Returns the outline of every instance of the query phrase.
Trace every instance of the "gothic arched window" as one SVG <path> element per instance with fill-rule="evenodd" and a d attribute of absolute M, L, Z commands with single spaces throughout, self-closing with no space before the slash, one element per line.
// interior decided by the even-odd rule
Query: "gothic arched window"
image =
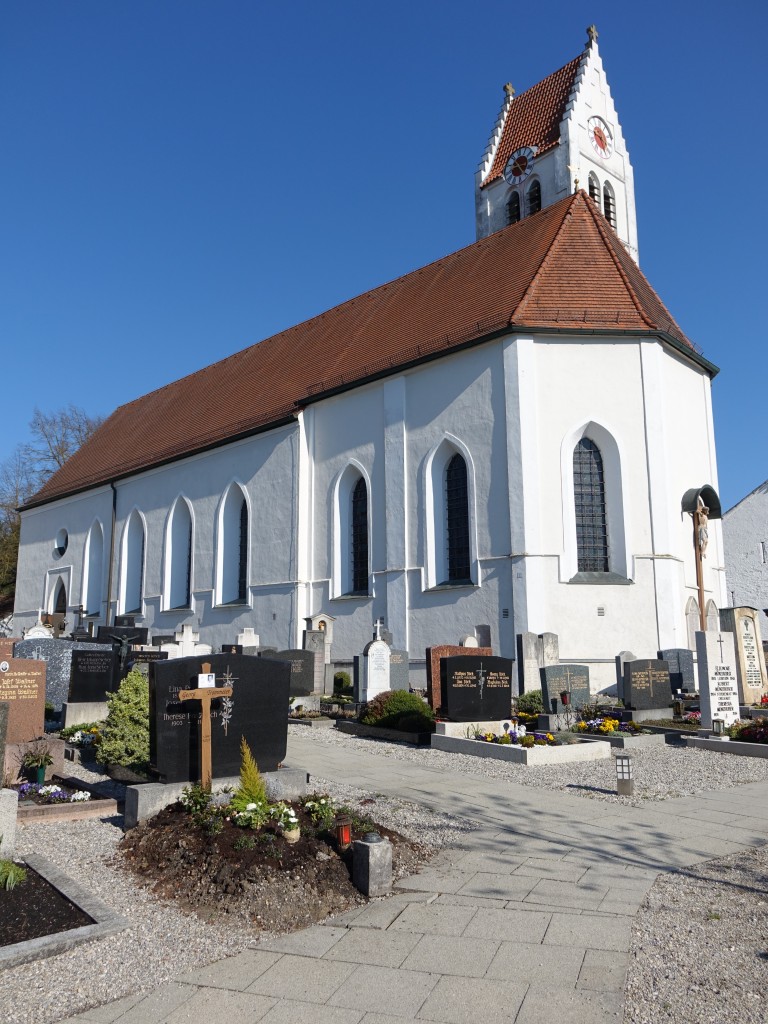
<path fill-rule="evenodd" d="M 138 511 L 134 509 L 125 528 L 123 554 L 122 614 L 141 613 L 142 607 L 144 576 L 145 536 L 144 523 Z"/>
<path fill-rule="evenodd" d="M 356 594 L 367 594 L 369 585 L 368 578 L 368 497 L 366 483 L 362 475 L 353 488 L 351 496 L 351 544 L 350 559 L 351 593 Z"/>
<path fill-rule="evenodd" d="M 614 229 L 616 228 L 616 209 L 615 198 L 612 187 L 606 182 L 603 189 L 603 209 L 605 217 Z"/>
<path fill-rule="evenodd" d="M 521 217 L 521 212 L 520 197 L 517 191 L 512 191 L 507 204 L 507 223 L 511 225 L 520 221 Z"/>
<path fill-rule="evenodd" d="M 540 211 L 542 206 L 541 187 L 539 180 L 534 180 L 528 189 L 526 195 L 526 216 L 529 216 Z"/>
<path fill-rule="evenodd" d="M 95 521 L 90 528 L 86 545 L 84 591 L 82 602 L 87 615 L 97 615 L 101 614 L 102 596 L 103 555 L 104 544 L 103 531 L 99 522 Z"/>
<path fill-rule="evenodd" d="M 219 570 L 219 603 L 224 604 L 245 603 L 247 599 L 249 536 L 249 523 L 248 506 L 244 492 L 237 483 L 233 483 L 227 493 L 220 511 L 218 564 Z"/>
<path fill-rule="evenodd" d="M 603 460 L 598 446 L 587 437 L 582 437 L 575 446 L 573 454 L 573 476 L 578 568 L 578 572 L 609 572 L 609 567 L 606 516 L 605 483 Z"/>
<path fill-rule="evenodd" d="M 597 176 L 592 172 L 590 172 L 588 181 L 589 197 L 600 207 L 600 185 Z"/>
<path fill-rule="evenodd" d="M 179 497 L 174 505 L 167 528 L 166 543 L 166 573 L 165 604 L 168 609 L 190 608 L 191 597 L 192 532 L 192 519 L 189 505 L 183 497 Z"/>
<path fill-rule="evenodd" d="M 469 516 L 466 460 L 457 453 L 452 456 L 446 467 L 445 479 L 446 536 L 448 583 L 471 583 L 469 529 Z"/>

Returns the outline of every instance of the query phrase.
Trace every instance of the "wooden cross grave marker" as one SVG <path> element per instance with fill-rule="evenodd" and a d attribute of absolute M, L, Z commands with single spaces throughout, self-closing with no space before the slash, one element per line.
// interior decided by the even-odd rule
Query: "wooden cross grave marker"
<path fill-rule="evenodd" d="M 211 703 L 213 699 L 232 696 L 233 690 L 232 686 L 217 687 L 213 684 L 193 689 L 179 691 L 177 699 L 181 702 L 189 700 L 201 700 L 201 784 L 203 789 L 210 790 L 212 785 L 211 728 Z M 210 664 L 205 663 L 202 667 L 202 674 L 210 674 Z"/>

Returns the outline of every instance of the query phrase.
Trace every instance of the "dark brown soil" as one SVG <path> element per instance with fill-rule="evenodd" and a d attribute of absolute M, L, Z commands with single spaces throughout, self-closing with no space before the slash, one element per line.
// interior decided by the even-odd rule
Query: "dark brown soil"
<path fill-rule="evenodd" d="M 28 867 L 25 882 L 18 883 L 11 891 L 0 887 L 0 947 L 92 924 L 93 920 L 79 909 L 44 879 Z"/>
<path fill-rule="evenodd" d="M 173 899 L 182 907 L 206 919 L 219 919 L 227 914 L 260 930 L 282 932 L 298 929 L 367 902 L 351 882 L 351 850 L 338 852 L 330 834 L 317 832 L 303 811 L 298 811 L 302 835 L 296 844 L 289 844 L 281 834 L 269 829 L 254 831 L 225 823 L 222 832 L 212 836 L 196 825 L 179 803 L 130 831 L 121 842 L 120 854 L 124 864 L 164 899 Z M 428 858 L 430 851 L 381 826 L 375 829 L 392 842 L 394 877 L 412 873 Z M 352 831 L 355 840 L 371 827 L 361 825 Z M 240 847 L 253 840 L 252 849 Z"/>

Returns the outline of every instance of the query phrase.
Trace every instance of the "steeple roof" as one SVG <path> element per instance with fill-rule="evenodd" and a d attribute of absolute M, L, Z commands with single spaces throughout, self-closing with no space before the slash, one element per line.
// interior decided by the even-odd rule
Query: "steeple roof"
<path fill-rule="evenodd" d="M 344 390 L 511 331 L 553 331 L 571 334 L 658 335 L 716 373 L 696 352 L 601 213 L 582 191 L 429 265 L 379 287 L 173 383 L 118 408 L 27 504 L 31 507 L 168 462 L 292 420 L 304 405 L 334 391 Z"/>

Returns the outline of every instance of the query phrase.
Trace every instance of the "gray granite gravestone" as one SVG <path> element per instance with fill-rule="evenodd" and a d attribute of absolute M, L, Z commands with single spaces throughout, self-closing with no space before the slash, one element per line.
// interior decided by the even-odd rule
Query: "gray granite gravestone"
<path fill-rule="evenodd" d="M 541 668 L 552 666 L 557 666 L 559 663 L 559 638 L 557 633 L 546 632 L 538 636 L 539 644 L 539 663 Z"/>
<path fill-rule="evenodd" d="M 539 639 L 537 635 L 531 632 L 525 632 L 516 635 L 518 678 L 518 693 L 521 694 L 541 688 L 539 656 Z"/>
<path fill-rule="evenodd" d="M 392 649 L 390 652 L 390 690 L 410 690 L 409 665 L 409 655 L 408 651 Z"/>
<path fill-rule="evenodd" d="M 364 649 L 361 660 L 362 680 L 360 687 L 360 700 L 369 701 L 380 693 L 390 689 L 390 646 L 380 639 L 376 639 L 369 642 Z"/>
<path fill-rule="evenodd" d="M 625 650 L 620 652 L 615 658 L 617 686 L 617 696 L 619 700 L 624 700 L 624 668 L 627 662 L 635 660 L 635 655 L 629 651 Z"/>
<path fill-rule="evenodd" d="M 291 667 L 289 690 L 289 697 L 307 696 L 313 693 L 314 684 L 315 658 L 314 653 L 310 651 L 297 649 L 290 649 L 261 655 L 260 657 L 289 662 Z"/>
<path fill-rule="evenodd" d="M 440 665 L 441 679 L 441 704 L 443 712 L 451 721 L 462 722 L 494 721 L 508 718 L 511 712 L 513 661 L 502 657 L 468 655 L 441 659 Z"/>
<path fill-rule="evenodd" d="M 590 702 L 589 666 L 574 664 L 544 666 L 541 670 L 541 685 L 545 714 L 562 714 L 565 706 L 561 697 L 564 692 L 568 694 L 568 705 L 573 708 L 578 708 Z"/>
<path fill-rule="evenodd" d="M 673 648 L 659 651 L 657 657 L 666 661 L 669 667 L 670 679 L 670 687 L 673 694 L 680 690 L 694 693 L 696 689 L 693 654 L 691 650 L 684 648 Z"/>
<path fill-rule="evenodd" d="M 322 630 L 304 630 L 303 635 L 303 643 L 304 649 L 313 652 L 315 659 L 315 664 L 313 692 L 324 693 L 325 673 L 325 662 L 326 632 Z"/>
<path fill-rule="evenodd" d="M 734 636 L 731 632 L 697 631 L 696 636 L 701 718 L 700 726 L 704 729 L 711 729 L 713 717 L 723 721 L 726 727 L 739 719 L 739 699 Z"/>
<path fill-rule="evenodd" d="M 669 707 L 671 700 L 670 675 L 668 662 L 657 659 L 636 659 L 625 664 L 624 689 L 624 701 L 626 706 L 635 710 L 663 709 Z"/>
<path fill-rule="evenodd" d="M 720 620 L 721 630 L 733 633 L 735 644 L 736 666 L 740 700 L 742 704 L 760 704 L 764 695 L 768 694 L 768 677 L 765 658 L 763 651 L 758 610 L 751 607 L 744 606 L 720 609 Z"/>
<path fill-rule="evenodd" d="M 52 704 L 57 714 L 61 712 L 63 705 L 68 699 L 73 651 L 112 651 L 111 643 L 105 644 L 41 637 L 21 640 L 14 645 L 14 656 L 18 658 L 41 660 L 47 662 L 46 685 L 46 700 Z"/>

